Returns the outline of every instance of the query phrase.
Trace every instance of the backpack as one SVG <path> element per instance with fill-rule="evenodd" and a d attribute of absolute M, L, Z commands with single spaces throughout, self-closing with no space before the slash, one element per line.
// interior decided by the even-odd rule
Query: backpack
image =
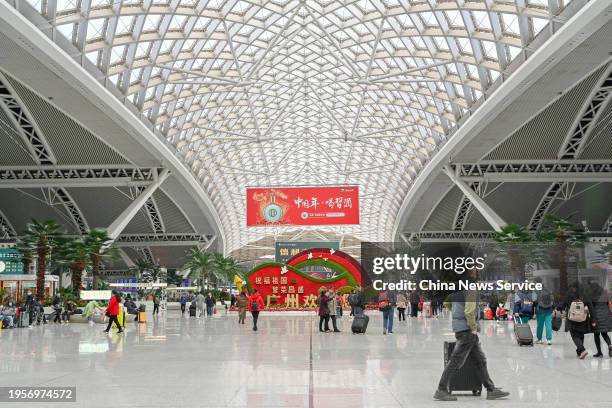
<path fill-rule="evenodd" d="M 388 292 L 383 292 L 379 294 L 378 301 L 378 307 L 380 311 L 385 311 L 390 309 L 391 308 L 391 304 L 388 298 Z"/>
<path fill-rule="evenodd" d="M 357 306 L 359 302 L 359 298 L 357 294 L 350 294 L 348 298 L 349 305 L 353 306 Z"/>
<path fill-rule="evenodd" d="M 553 297 L 552 293 L 548 290 L 547 289 L 543 289 L 540 295 L 539 300 L 539 307 L 543 309 L 549 309 L 553 307 Z"/>
<path fill-rule="evenodd" d="M 577 299 L 571 302 L 567 316 L 567 320 L 578 323 L 586 321 L 588 313 L 588 309 L 582 300 Z"/>
<path fill-rule="evenodd" d="M 521 300 L 520 310 L 520 314 L 523 315 L 530 315 L 530 317 L 533 313 L 533 303 L 532 301 L 527 299 L 522 299 L 524 300 Z"/>
<path fill-rule="evenodd" d="M 252 301 L 251 306 L 251 311 L 253 312 L 257 312 L 258 310 L 258 305 L 257 301 L 253 300 L 255 301 Z"/>

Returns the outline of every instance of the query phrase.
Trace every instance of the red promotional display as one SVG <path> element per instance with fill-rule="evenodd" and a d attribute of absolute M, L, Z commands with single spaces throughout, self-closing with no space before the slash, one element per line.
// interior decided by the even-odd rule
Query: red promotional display
<path fill-rule="evenodd" d="M 282 188 L 247 188 L 246 192 L 247 214 L 247 226 L 286 225 L 326 225 L 359 224 L 359 195 L 357 186 L 343 186 L 339 187 L 304 187 Z"/>
<path fill-rule="evenodd" d="M 249 289 L 257 288 L 266 303 L 266 307 L 275 306 L 286 309 L 293 309 L 298 308 L 303 309 L 316 308 L 316 297 L 321 286 L 338 288 L 348 287 L 352 288 L 361 284 L 361 266 L 355 259 L 343 252 L 328 248 L 314 248 L 302 252 L 290 259 L 286 265 L 281 263 L 265 263 L 258 266 L 248 272 L 247 277 Z M 336 274 L 332 279 L 319 279 L 301 271 L 299 267 L 318 265 L 334 270 Z"/>

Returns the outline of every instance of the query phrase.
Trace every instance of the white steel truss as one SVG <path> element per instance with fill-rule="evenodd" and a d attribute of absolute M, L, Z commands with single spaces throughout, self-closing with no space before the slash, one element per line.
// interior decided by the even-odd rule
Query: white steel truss
<path fill-rule="evenodd" d="M 569 132 L 558 154 L 559 159 L 574 159 L 579 157 L 592 131 L 599 120 L 604 109 L 612 98 L 612 63 L 610 63 L 600 80 L 587 100 L 583 108 Z"/>
<path fill-rule="evenodd" d="M 423 243 L 450 242 L 473 242 L 492 241 L 495 237 L 495 232 L 491 231 L 422 231 L 418 232 L 406 232 L 402 234 L 403 237 L 406 242 L 411 242 L 415 241 Z"/>
<path fill-rule="evenodd" d="M 464 195 L 461 200 L 454 218 L 453 223 L 453 230 L 460 231 L 464 229 L 472 213 L 473 207 L 472 203 L 468 197 Z M 472 183 L 468 183 L 469 188 L 476 191 L 480 195 L 479 191 L 480 185 L 479 181 Z"/>
<path fill-rule="evenodd" d="M 143 208 L 145 211 L 151 224 L 152 228 L 155 233 L 165 233 L 165 228 L 161 214 L 155 201 L 152 195 L 145 203 Z M 143 192 L 146 188 L 141 187 L 136 190 L 139 194 Z"/>
<path fill-rule="evenodd" d="M 38 164 L 43 166 L 56 164 L 56 159 L 50 147 L 41 131 L 40 131 L 28 110 L 9 84 L 6 78 L 0 71 L 0 104 L 14 121 L 15 126 L 22 136 L 25 143 L 29 150 L 33 160 Z M 53 197 L 52 201 L 57 200 L 65 209 L 80 234 L 86 234 L 89 229 L 86 221 L 82 213 L 67 191 L 62 186 L 54 187 L 44 186 L 48 188 L 48 197 Z M 4 179 L 2 184 L 5 184 Z"/>
<path fill-rule="evenodd" d="M 158 175 L 163 170 L 159 168 L 146 168 L 127 166 L 54 166 L 45 165 L 41 166 L 20 166 L 0 167 L 0 188 L 19 188 L 72 187 L 146 186 L 157 180 Z"/>
<path fill-rule="evenodd" d="M 228 253 L 271 232 L 269 228 L 246 228 L 245 199 L 237 200 L 247 186 L 302 184 L 360 184 L 361 194 L 374 196 L 361 202 L 362 226 L 343 226 L 343 232 L 369 241 L 385 241 L 391 236 L 395 218 L 412 181 L 440 144 L 453 134 L 458 122 L 482 101 L 487 91 L 503 82 L 510 62 L 525 60 L 531 40 L 557 18 L 571 0 L 521 0 L 427 1 L 361 0 L 357 1 L 297 0 L 252 1 L 248 0 L 26 0 L 46 18 L 56 35 L 63 35 L 75 46 L 83 65 L 100 69 L 106 86 L 118 88 L 126 104 L 135 106 L 176 151 L 206 189 L 221 218 Z M 277 227 L 275 234 L 290 229 Z"/>
<path fill-rule="evenodd" d="M 16 232 L 14 228 L 10 222 L 0 210 L 0 238 L 5 239 L 10 238 L 14 238 L 17 236 Z"/>
<path fill-rule="evenodd" d="M 528 229 L 533 231 L 538 230 L 541 226 L 544 220 L 545 216 L 557 197 L 561 192 L 567 183 L 563 182 L 558 182 L 550 185 L 540 201 L 533 214 L 528 225 Z"/>
<path fill-rule="evenodd" d="M 527 161 L 521 162 L 491 163 L 453 164 L 462 180 L 469 182 L 481 181 L 506 182 L 548 182 L 552 181 L 583 182 L 612 182 L 612 163 L 608 161 L 591 161 L 565 160 L 548 162 L 544 161 Z"/>
<path fill-rule="evenodd" d="M 197 234 L 193 233 L 185 234 L 176 233 L 172 234 L 165 233 L 167 234 L 122 234 L 115 240 L 114 244 L 119 247 L 127 247 L 170 246 L 188 246 L 205 245 L 214 240 L 216 236 Z"/>
<path fill-rule="evenodd" d="M 0 109 L 4 110 L 12 121 L 14 126 L 18 131 L 28 149 L 30 154 L 35 161 L 43 165 L 56 163 L 55 158 L 43 135 L 38 129 L 34 121 L 30 119 L 31 117 L 27 112 L 24 105 L 12 88 L 4 75 L 0 71 Z"/>
<path fill-rule="evenodd" d="M 156 264 L 156 261 L 151 250 L 148 246 L 140 246 L 136 248 L 136 250 L 140 258 L 151 264 Z"/>

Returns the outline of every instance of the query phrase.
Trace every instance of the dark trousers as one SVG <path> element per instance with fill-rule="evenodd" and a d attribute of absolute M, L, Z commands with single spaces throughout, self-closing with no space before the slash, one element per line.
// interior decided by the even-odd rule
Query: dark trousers
<path fill-rule="evenodd" d="M 154 304 L 154 308 L 152 313 L 155 314 L 159 314 L 159 304 Z"/>
<path fill-rule="evenodd" d="M 336 316 L 334 315 L 332 315 L 330 316 L 333 328 L 334 331 L 338 331 L 337 324 Z"/>
<path fill-rule="evenodd" d="M 411 303 L 411 316 L 413 317 L 417 317 L 418 315 L 418 303 Z"/>
<path fill-rule="evenodd" d="M 498 320 L 497 313 L 496 314 L 497 310 L 497 307 L 491 307 L 492 312 L 493 316 L 493 317 L 494 320 Z"/>
<path fill-rule="evenodd" d="M 455 333 L 456 343 L 453 352 L 448 363 L 443 372 L 438 386 L 440 390 L 448 390 L 452 378 L 465 363 L 469 359 L 475 364 L 477 374 L 484 386 L 489 391 L 494 389 L 494 385 L 489 376 L 487 368 L 486 357 L 482 349 L 477 335 L 468 331 Z"/>
<path fill-rule="evenodd" d="M 328 315 L 323 315 L 325 316 L 320 316 L 319 327 L 319 331 L 328 331 L 329 329 L 329 322 L 330 316 Z"/>
<path fill-rule="evenodd" d="M 354 306 L 351 305 L 351 309 L 350 316 L 355 316 Z"/>
<path fill-rule="evenodd" d="M 595 332 L 594 335 L 595 344 L 597 349 L 598 353 L 601 353 L 601 346 L 600 335 L 601 335 L 608 346 L 609 348 L 611 345 L 611 340 L 607 332 Z"/>
<path fill-rule="evenodd" d="M 61 324 L 61 317 L 62 309 L 60 308 L 54 308 L 55 314 L 53 321 L 55 323 L 60 322 Z"/>
<path fill-rule="evenodd" d="M 121 326 L 119 323 L 117 316 L 115 315 L 116 316 L 111 316 L 109 317 L 109 321 L 107 327 L 105 331 L 108 332 L 112 326 L 113 321 L 114 322 L 118 328 L 120 333 L 121 332 L 123 331 Z"/>
<path fill-rule="evenodd" d="M 405 313 L 405 308 L 398 308 L 398 317 L 399 321 L 406 320 Z"/>
<path fill-rule="evenodd" d="M 579 356 L 584 350 L 585 352 L 584 343 L 584 333 L 576 331 L 572 331 L 570 330 L 571 337 L 573 341 L 576 346 L 576 352 Z"/>
<path fill-rule="evenodd" d="M 256 329 L 257 329 L 257 325 L 259 313 L 259 311 L 253 311 L 251 312 L 253 319 L 253 328 Z"/>
<path fill-rule="evenodd" d="M 181 313 L 184 315 L 186 307 L 186 305 L 185 304 L 181 304 Z"/>
<path fill-rule="evenodd" d="M 207 304 L 206 309 L 208 317 L 211 317 L 213 314 L 214 310 L 214 306 L 208 306 Z"/>

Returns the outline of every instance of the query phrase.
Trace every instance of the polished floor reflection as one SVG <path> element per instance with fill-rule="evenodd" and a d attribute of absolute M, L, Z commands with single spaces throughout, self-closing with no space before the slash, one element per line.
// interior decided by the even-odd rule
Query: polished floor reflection
<path fill-rule="evenodd" d="M 490 371 L 494 381 L 512 394 L 507 401 L 488 401 L 483 397 L 462 396 L 457 403 L 434 402 L 431 398 L 442 369 L 442 341 L 453 338 L 447 319 L 415 319 L 395 325 L 394 335 L 382 336 L 380 312 L 372 312 L 368 335 L 350 335 L 348 318 L 341 319 L 342 334 L 319 334 L 315 316 L 261 316 L 259 332 L 252 332 L 249 323 L 239 326 L 234 315 L 209 318 L 180 318 L 177 312 L 171 312 L 144 325 L 130 324 L 125 335 L 103 335 L 101 325 L 73 324 L 64 326 L 50 325 L 26 329 L 3 330 L 0 334 L 0 385 L 8 386 L 77 386 L 77 402 L 64 404 L 68 407 L 221 407 L 225 406 L 300 407 L 418 407 L 437 406 L 468 407 L 612 407 L 612 375 L 610 358 L 577 360 L 571 341 L 566 333 L 555 333 L 552 346 L 518 347 L 514 341 L 510 323 L 484 322 L 481 340 L 488 357 Z M 592 334 L 586 340 L 588 351 L 594 352 Z M 19 407 L 48 406 L 44 404 L 19 403 Z"/>

